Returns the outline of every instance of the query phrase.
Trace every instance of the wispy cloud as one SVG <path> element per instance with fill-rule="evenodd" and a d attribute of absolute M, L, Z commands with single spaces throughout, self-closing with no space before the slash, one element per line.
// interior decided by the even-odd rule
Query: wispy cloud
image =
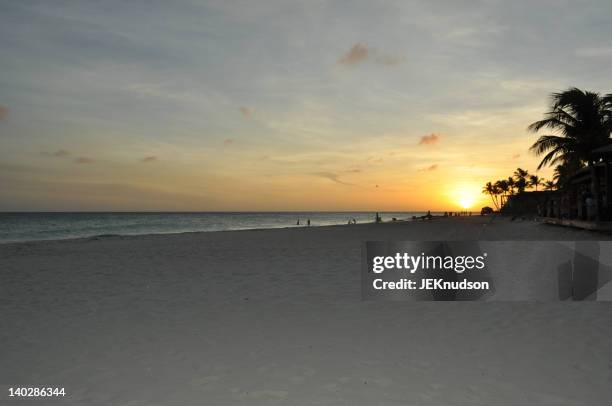
<path fill-rule="evenodd" d="M 74 161 L 74 163 L 79 164 L 90 164 L 94 162 L 95 161 L 91 158 L 84 156 L 80 156 L 82 157 L 77 157 Z"/>
<path fill-rule="evenodd" d="M 251 118 L 252 117 L 254 113 L 254 109 L 247 107 L 242 106 L 242 107 L 239 108 L 240 113 L 245 117 L 247 118 Z"/>
<path fill-rule="evenodd" d="M 345 65 L 356 65 L 369 59 L 375 63 L 387 66 L 393 66 L 398 65 L 406 59 L 403 57 L 382 53 L 374 49 L 369 48 L 365 43 L 357 43 L 350 48 L 338 61 L 338 64 Z"/>
<path fill-rule="evenodd" d="M 0 121 L 4 120 L 8 117 L 9 113 L 9 111 L 8 107 L 0 105 Z"/>
<path fill-rule="evenodd" d="M 231 138 L 228 138 L 223 141 L 224 146 L 225 145 L 230 145 L 235 143 L 235 140 Z"/>
<path fill-rule="evenodd" d="M 433 145 L 437 144 L 440 140 L 440 135 L 433 133 L 431 134 L 422 136 L 418 144 L 421 145 Z"/>
<path fill-rule="evenodd" d="M 520 158 L 521 154 L 517 153 L 518 154 L 514 154 L 512 157 L 513 160 L 515 160 L 519 158 Z"/>
<path fill-rule="evenodd" d="M 339 184 L 350 186 L 354 186 L 354 184 L 346 182 L 341 180 L 338 174 L 331 172 L 315 172 L 311 174 L 317 176 L 318 176 L 329 180 Z"/>
<path fill-rule="evenodd" d="M 356 43 L 358 44 L 353 45 L 349 51 L 341 57 L 338 61 L 339 64 L 348 65 L 355 65 L 363 61 L 367 58 L 369 54 L 369 50 L 366 44 L 360 43 Z"/>
<path fill-rule="evenodd" d="M 70 155 L 70 152 L 64 149 L 59 149 L 54 152 L 50 152 L 46 151 L 41 152 L 41 155 L 46 156 L 48 156 L 60 158 L 64 158 Z"/>
<path fill-rule="evenodd" d="M 417 171 L 421 172 L 429 172 L 437 170 L 439 166 L 438 164 L 433 164 L 427 167 L 423 168 L 422 168 Z"/>
<path fill-rule="evenodd" d="M 158 161 L 158 157 L 156 156 L 147 156 L 143 158 L 142 157 L 141 162 L 146 163 L 150 163 Z"/>
<path fill-rule="evenodd" d="M 358 168 L 351 168 L 344 171 L 346 173 L 361 173 L 363 172 L 362 169 Z"/>

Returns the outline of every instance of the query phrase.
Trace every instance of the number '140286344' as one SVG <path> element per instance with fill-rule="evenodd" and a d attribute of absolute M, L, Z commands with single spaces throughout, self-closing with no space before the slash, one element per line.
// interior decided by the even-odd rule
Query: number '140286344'
<path fill-rule="evenodd" d="M 65 388 L 55 387 L 8 387 L 9 394 L 8 392 L 9 397 L 63 397 L 66 395 Z"/>

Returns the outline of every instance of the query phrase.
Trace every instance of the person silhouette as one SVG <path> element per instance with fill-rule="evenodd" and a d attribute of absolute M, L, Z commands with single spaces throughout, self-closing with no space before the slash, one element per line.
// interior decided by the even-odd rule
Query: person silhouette
<path fill-rule="evenodd" d="M 307 226 L 310 226 L 311 224 L 311 222 L 309 218 L 307 221 Z"/>
<path fill-rule="evenodd" d="M 298 217 L 296 225 L 300 225 L 300 221 Z"/>

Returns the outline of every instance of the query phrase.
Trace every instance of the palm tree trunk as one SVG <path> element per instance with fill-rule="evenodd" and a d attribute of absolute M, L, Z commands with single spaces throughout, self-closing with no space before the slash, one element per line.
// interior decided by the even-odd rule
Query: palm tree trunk
<path fill-rule="evenodd" d="M 592 164 L 594 163 L 589 162 L 588 165 L 590 174 L 591 182 L 591 191 L 594 201 L 594 208 L 595 212 L 594 215 L 596 221 L 600 221 L 601 217 L 600 189 L 599 179 L 598 181 L 596 166 Z"/>
<path fill-rule="evenodd" d="M 496 200 L 496 196 L 492 193 L 490 193 L 491 198 L 493 203 L 496 208 L 497 209 L 498 209 L 498 205 Z"/>

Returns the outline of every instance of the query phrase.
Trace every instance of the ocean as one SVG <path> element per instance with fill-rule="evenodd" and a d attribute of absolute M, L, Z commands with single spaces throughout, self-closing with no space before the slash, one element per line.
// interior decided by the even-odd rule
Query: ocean
<path fill-rule="evenodd" d="M 311 226 L 342 225 L 354 218 L 359 223 L 374 222 L 376 212 L 195 212 L 191 213 L 181 212 L 164 213 L 160 212 L 140 212 L 136 213 L 118 212 L 102 212 L 88 213 L 82 212 L 64 213 L 54 212 L 52 213 L 0 213 L 0 243 L 39 240 L 48 240 L 90 237 L 104 235 L 126 235 L 159 234 L 190 232 L 201 232 L 292 227 L 303 227 L 310 218 Z M 408 219 L 414 215 L 421 216 L 425 212 L 380 212 L 383 221 L 391 221 L 394 217 L 398 219 Z M 296 225 L 299 218 L 300 226 Z"/>

